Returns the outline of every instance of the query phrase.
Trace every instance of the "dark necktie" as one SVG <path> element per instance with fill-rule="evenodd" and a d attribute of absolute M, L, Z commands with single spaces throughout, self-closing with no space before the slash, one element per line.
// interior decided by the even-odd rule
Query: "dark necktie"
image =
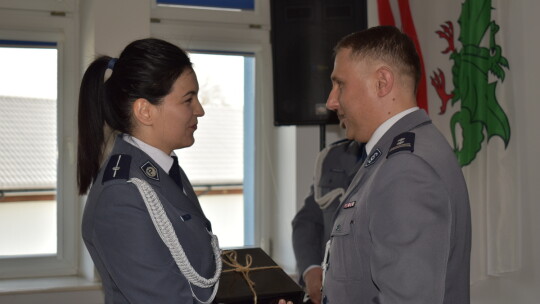
<path fill-rule="evenodd" d="M 183 187 L 180 174 L 180 169 L 178 161 L 178 158 L 175 156 L 171 156 L 173 159 L 173 164 L 170 170 L 169 171 L 169 175 L 179 187 L 183 190 Z"/>
<path fill-rule="evenodd" d="M 365 159 L 367 158 L 366 145 L 364 144 L 362 144 L 362 150 L 358 160 L 361 164 L 364 163 Z"/>

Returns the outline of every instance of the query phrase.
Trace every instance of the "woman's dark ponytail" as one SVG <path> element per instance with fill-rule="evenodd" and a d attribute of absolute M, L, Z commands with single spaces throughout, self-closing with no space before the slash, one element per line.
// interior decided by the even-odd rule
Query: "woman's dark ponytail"
<path fill-rule="evenodd" d="M 102 147 L 104 143 L 104 127 L 105 121 L 103 108 L 106 101 L 106 95 L 104 79 L 108 64 L 111 58 L 107 56 L 102 56 L 97 59 L 89 66 L 84 75 L 81 84 L 79 95 L 78 124 L 77 174 L 79 194 L 85 194 L 89 188 L 98 172 L 100 167 L 100 161 L 102 157 Z"/>

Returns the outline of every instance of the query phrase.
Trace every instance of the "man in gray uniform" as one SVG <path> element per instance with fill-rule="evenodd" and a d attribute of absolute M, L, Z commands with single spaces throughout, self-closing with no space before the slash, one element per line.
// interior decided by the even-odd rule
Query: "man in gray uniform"
<path fill-rule="evenodd" d="M 315 167 L 314 182 L 307 197 L 305 198 L 304 205 L 298 212 L 292 222 L 293 233 L 292 238 L 294 251 L 300 276 L 300 283 L 305 287 L 307 295 L 312 303 L 321 303 L 322 270 L 321 265 L 324 254 L 324 247 L 330 236 L 333 218 L 341 197 L 344 193 L 365 157 L 362 157 L 363 145 L 351 140 L 346 139 L 335 142 L 324 149 L 318 154 Z"/>
<path fill-rule="evenodd" d="M 420 76 L 420 62 L 411 39 L 394 27 L 381 26 L 348 35 L 338 43 L 332 76 L 333 87 L 326 106 L 335 111 L 346 126 L 347 137 L 366 144 L 367 158 L 344 195 L 335 217 L 329 248 L 324 264 L 325 272 L 323 287 L 324 302 L 334 304 L 358 303 L 397 304 L 469 304 L 469 283 L 471 232 L 469 200 L 466 185 L 455 155 L 445 139 L 433 125 L 425 112 L 417 108 L 415 95 Z"/>

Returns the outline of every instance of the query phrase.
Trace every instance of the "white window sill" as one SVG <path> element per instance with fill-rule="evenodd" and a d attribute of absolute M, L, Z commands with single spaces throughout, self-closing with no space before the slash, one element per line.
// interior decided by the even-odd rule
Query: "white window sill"
<path fill-rule="evenodd" d="M 21 279 L 0 280 L 0 295 L 8 295 L 25 294 L 49 292 L 58 292 L 90 290 L 98 290 L 102 287 L 100 283 L 86 279 L 82 277 L 72 276 L 67 276 L 65 277 L 47 277 L 43 278 Z"/>

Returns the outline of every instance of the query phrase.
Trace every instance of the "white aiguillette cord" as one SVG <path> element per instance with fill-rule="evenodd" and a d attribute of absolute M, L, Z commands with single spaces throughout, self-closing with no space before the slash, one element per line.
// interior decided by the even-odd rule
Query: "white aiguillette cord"
<path fill-rule="evenodd" d="M 191 291 L 194 298 L 198 301 L 204 304 L 208 304 L 212 302 L 217 292 L 219 283 L 219 279 L 222 269 L 221 250 L 220 252 L 217 236 L 207 230 L 211 237 L 211 243 L 214 255 L 216 266 L 216 270 L 214 276 L 208 280 L 197 273 L 190 263 L 180 243 L 172 225 L 164 210 L 163 206 L 154 190 L 147 182 L 137 178 L 131 178 L 128 182 L 133 183 L 138 189 L 148 210 L 154 225 L 161 238 L 169 249 L 179 269 L 189 282 Z M 191 288 L 191 284 L 203 288 L 209 288 L 214 286 L 213 292 L 207 301 L 200 301 Z"/>

